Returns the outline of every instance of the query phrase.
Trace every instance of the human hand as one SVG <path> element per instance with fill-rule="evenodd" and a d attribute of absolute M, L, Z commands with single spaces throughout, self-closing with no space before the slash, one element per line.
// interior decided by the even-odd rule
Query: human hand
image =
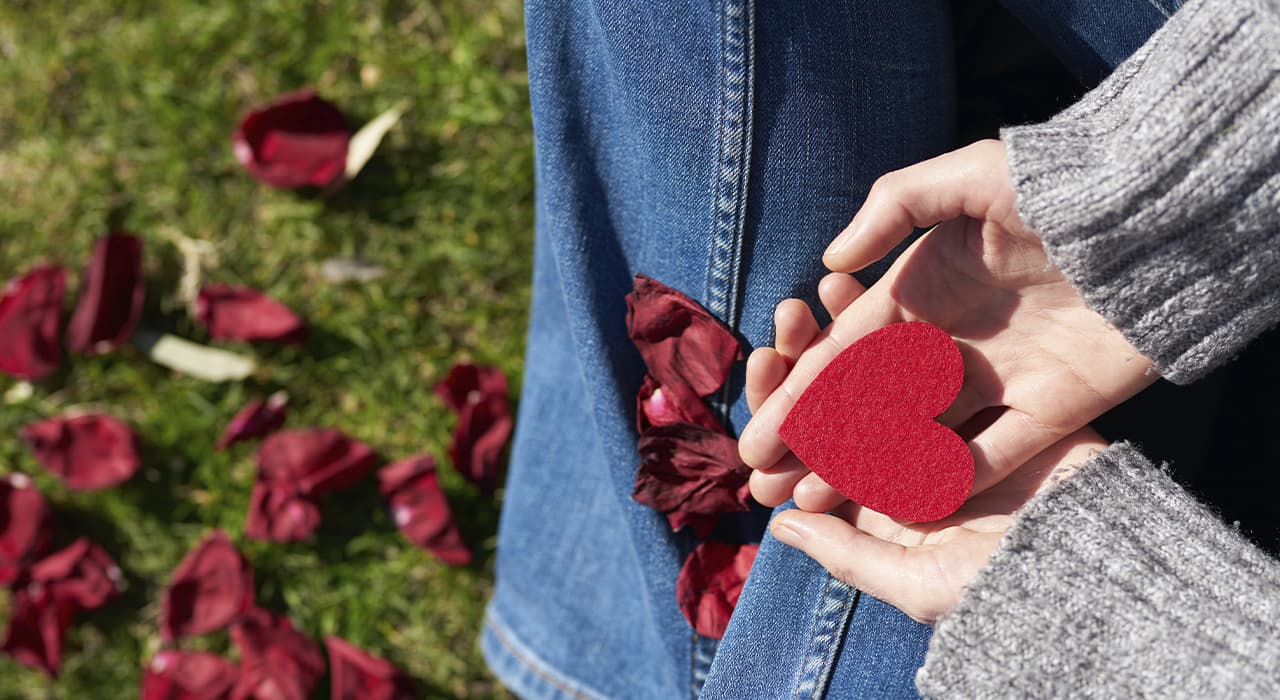
<path fill-rule="evenodd" d="M 1085 302 L 1068 280 L 1050 263 L 1040 242 L 1018 217 L 1003 143 L 987 140 L 881 177 L 849 226 L 833 242 L 824 259 L 829 268 L 841 273 L 860 269 L 886 254 L 916 227 L 942 222 L 909 247 L 878 283 L 865 292 L 846 274 L 828 275 L 819 291 L 836 320 L 821 333 L 808 307 L 794 299 L 779 304 L 777 349 L 760 348 L 748 362 L 747 394 L 754 416 L 739 436 L 741 458 L 757 470 L 751 481 L 753 496 L 764 505 L 776 505 L 792 497 L 805 510 L 826 511 L 844 500 L 802 465 L 779 438 L 777 429 L 807 385 L 840 351 L 870 331 L 896 322 L 925 320 L 947 331 L 958 343 L 966 365 L 964 384 L 952 406 L 938 420 L 968 438 L 975 464 L 974 494 L 992 487 L 1039 453 L 1153 382 L 1152 364 Z"/>

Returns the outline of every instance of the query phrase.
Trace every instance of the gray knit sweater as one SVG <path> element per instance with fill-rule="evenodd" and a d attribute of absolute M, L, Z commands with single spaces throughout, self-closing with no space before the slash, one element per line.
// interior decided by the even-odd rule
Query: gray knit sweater
<path fill-rule="evenodd" d="M 1004 131 L 1022 216 L 1042 236 L 1052 259 L 1100 311 L 1173 382 L 1192 381 L 1227 360 L 1280 317 L 1280 0 L 1192 0 L 1101 86 L 1051 121 Z M 1259 551 L 1126 443 L 1111 446 L 1071 478 L 1044 492 L 1018 516 L 989 565 L 972 583 L 960 605 L 938 624 L 917 684 L 926 695 L 970 698 L 1020 696 L 1280 697 L 1280 563 Z"/>

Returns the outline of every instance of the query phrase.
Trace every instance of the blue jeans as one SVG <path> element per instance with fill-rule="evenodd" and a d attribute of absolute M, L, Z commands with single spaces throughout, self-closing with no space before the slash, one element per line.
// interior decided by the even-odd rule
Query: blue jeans
<path fill-rule="evenodd" d="M 692 296 L 737 331 L 749 347 L 771 343 L 773 307 L 786 297 L 814 298 L 822 249 L 858 207 L 877 176 L 956 147 L 955 69 L 950 3 L 940 0 L 577 0 L 526 0 L 529 66 L 537 158 L 537 222 L 533 303 L 521 403 L 499 534 L 496 585 L 481 644 L 492 669 L 515 693 L 527 697 L 721 698 L 916 695 L 912 678 L 926 651 L 931 629 L 834 579 L 806 556 L 765 536 L 767 509 L 724 517 L 714 537 L 734 541 L 762 541 L 760 552 L 725 638 L 720 643 L 694 634 L 676 606 L 676 573 L 696 542 L 688 533 L 672 534 L 663 516 L 630 499 L 636 470 L 634 398 L 645 368 L 626 335 L 624 299 L 635 273 L 645 273 Z M 1095 78 L 1127 55 L 1167 16 L 1158 0 L 1018 1 L 1007 3 L 1078 75 Z M 740 372 L 713 401 L 737 431 L 748 420 Z"/>

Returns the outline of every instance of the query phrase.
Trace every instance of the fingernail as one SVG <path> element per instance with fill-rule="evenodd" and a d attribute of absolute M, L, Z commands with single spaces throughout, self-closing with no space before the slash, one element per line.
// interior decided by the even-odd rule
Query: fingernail
<path fill-rule="evenodd" d="M 851 224 L 839 234 L 829 245 L 822 257 L 828 257 L 836 255 L 846 248 L 856 235 L 855 225 L 851 221 Z"/>
<path fill-rule="evenodd" d="M 771 527 L 771 532 L 775 539 L 787 545 L 799 548 L 803 540 L 801 533 L 785 520 L 776 520 Z"/>

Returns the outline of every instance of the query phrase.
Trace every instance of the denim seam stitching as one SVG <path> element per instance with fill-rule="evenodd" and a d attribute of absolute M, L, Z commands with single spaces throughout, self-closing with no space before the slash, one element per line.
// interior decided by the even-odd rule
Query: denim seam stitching
<path fill-rule="evenodd" d="M 839 640 L 843 635 L 859 591 L 828 575 L 825 588 L 817 603 L 809 644 L 801 661 L 800 674 L 792 697 L 796 699 L 805 698 L 821 698 L 829 682 L 834 659 L 840 648 Z M 836 596 L 840 598 L 838 604 L 832 605 Z"/>
<path fill-rule="evenodd" d="M 1171 10 L 1160 0 L 1148 0 L 1148 2 L 1160 12 L 1167 20 L 1171 15 Z"/>
<path fill-rule="evenodd" d="M 515 643 L 507 638 L 497 621 L 491 616 L 487 616 L 485 626 L 493 633 L 494 637 L 511 656 L 519 664 L 543 681 L 569 696 L 581 700 L 590 700 L 604 696 L 598 692 L 587 689 L 585 691 L 569 687 L 564 680 L 559 678 L 551 671 L 549 666 L 531 654 L 527 654 L 517 647 Z"/>

